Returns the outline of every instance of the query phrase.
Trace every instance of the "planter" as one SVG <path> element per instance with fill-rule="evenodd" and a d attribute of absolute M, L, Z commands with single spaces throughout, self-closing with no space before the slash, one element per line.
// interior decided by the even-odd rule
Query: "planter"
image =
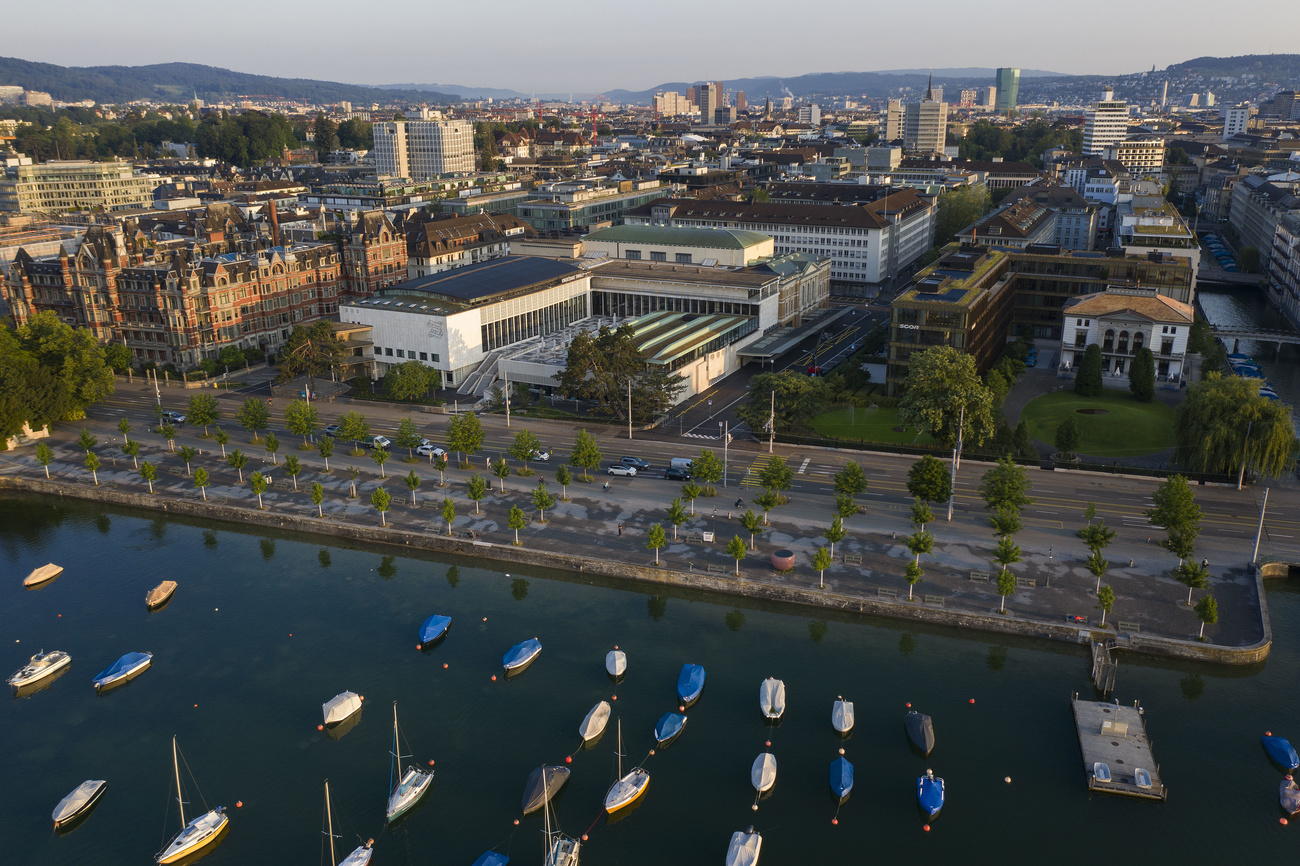
<path fill-rule="evenodd" d="M 786 549 L 778 549 L 771 554 L 771 563 L 773 568 L 779 572 L 785 572 L 793 569 L 795 562 L 795 555 L 793 551 Z"/>

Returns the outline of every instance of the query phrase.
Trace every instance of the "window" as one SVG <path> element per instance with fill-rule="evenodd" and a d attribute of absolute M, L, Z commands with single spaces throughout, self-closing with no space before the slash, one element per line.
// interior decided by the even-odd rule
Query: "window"
<path fill-rule="evenodd" d="M 683 264 L 692 264 L 692 256 L 688 253 L 678 253 L 674 255 L 676 263 Z"/>
<path fill-rule="evenodd" d="M 419 352 L 419 361 L 427 361 L 428 359 L 426 352 Z"/>
<path fill-rule="evenodd" d="M 390 357 L 393 356 L 394 352 L 392 348 L 385 348 L 385 355 Z"/>
<path fill-rule="evenodd" d="M 396 352 L 396 356 L 399 358 L 404 358 L 405 356 L 404 351 L 401 349 L 397 349 Z"/>
<path fill-rule="evenodd" d="M 435 363 L 439 362 L 440 358 L 438 354 L 434 353 L 431 356 L 431 362 Z"/>
<path fill-rule="evenodd" d="M 626 258 L 630 260 L 639 260 L 642 258 L 640 250 L 626 250 L 625 253 Z"/>
<path fill-rule="evenodd" d="M 660 252 L 652 251 L 650 254 L 650 259 L 653 261 L 662 262 L 666 262 L 666 252 Z"/>

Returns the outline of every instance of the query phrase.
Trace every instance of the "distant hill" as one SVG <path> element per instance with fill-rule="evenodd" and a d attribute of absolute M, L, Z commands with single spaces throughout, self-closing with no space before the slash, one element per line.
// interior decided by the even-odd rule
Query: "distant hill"
<path fill-rule="evenodd" d="M 325 103 L 348 101 L 360 104 L 397 101 L 457 102 L 460 98 L 452 94 L 423 90 L 386 89 L 307 79 L 292 79 L 250 74 L 198 64 L 172 63 L 138 66 L 67 67 L 0 56 L 0 84 L 18 85 L 30 90 L 49 92 L 55 99 L 69 101 L 92 99 L 101 104 L 119 103 L 137 99 L 163 100 L 184 103 L 196 94 L 205 101 L 220 101 L 239 95 L 255 95 Z"/>
<path fill-rule="evenodd" d="M 1257 76 L 1263 81 L 1283 83 L 1293 83 L 1300 78 L 1300 54 L 1271 54 L 1267 55 L 1248 55 L 1229 57 L 1201 57 L 1171 65 L 1166 70 L 1171 74 L 1198 74 L 1208 76 L 1228 76 L 1237 77 L 1248 74 Z"/>
<path fill-rule="evenodd" d="M 566 93 L 544 92 L 527 93 L 504 88 L 482 87 L 448 84 L 413 83 L 377 84 L 378 88 L 386 91 L 405 90 L 414 91 L 422 93 L 437 92 L 454 95 L 466 100 L 484 100 L 490 98 L 496 100 L 527 99 L 535 98 L 544 100 L 557 99 L 565 99 L 570 95 Z"/>
<path fill-rule="evenodd" d="M 932 71 L 936 77 L 965 78 L 995 78 L 997 69 L 993 68 L 975 67 L 963 68 L 908 69 L 888 70 L 880 70 L 884 74 L 927 74 Z M 1073 74 L 1042 70 L 1030 69 L 1020 69 L 1021 79 L 1033 77 L 1073 77 Z"/>

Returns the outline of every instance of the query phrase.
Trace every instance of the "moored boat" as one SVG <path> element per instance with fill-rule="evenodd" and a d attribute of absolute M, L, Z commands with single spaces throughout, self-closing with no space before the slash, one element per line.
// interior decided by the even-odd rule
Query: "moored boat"
<path fill-rule="evenodd" d="M 434 614 L 428 617 L 422 624 L 419 630 L 419 639 L 421 648 L 441 639 L 447 632 L 452 621 L 451 617 Z"/>
<path fill-rule="evenodd" d="M 10 677 L 7 682 L 17 690 L 33 685 L 67 667 L 71 661 L 70 655 L 63 651 L 57 650 L 47 653 L 42 650 L 30 658 L 29 662 Z"/>
<path fill-rule="evenodd" d="M 605 729 L 611 712 L 611 706 L 609 702 L 602 700 L 595 705 L 588 713 L 580 725 L 579 730 L 580 735 L 586 744 L 599 738 Z"/>
<path fill-rule="evenodd" d="M 852 730 L 854 723 L 854 702 L 844 700 L 840 695 L 833 704 L 831 720 L 833 728 L 840 734 L 847 734 Z"/>
<path fill-rule="evenodd" d="M 52 814 L 55 829 L 58 830 L 88 814 L 102 796 L 107 786 L 107 782 L 103 780 L 87 780 L 62 799 L 55 808 Z"/>
<path fill-rule="evenodd" d="M 661 716 L 654 727 L 654 735 L 658 746 L 663 746 L 676 738 L 682 731 L 687 721 L 687 715 L 675 712 L 669 712 Z"/>
<path fill-rule="evenodd" d="M 1137 787 L 1143 789 L 1150 789 L 1152 786 L 1152 781 L 1149 773 L 1145 768 L 1137 767 L 1134 770 L 1134 782 Z"/>
<path fill-rule="evenodd" d="M 63 567 L 55 564 L 51 562 L 43 566 L 37 568 L 30 572 L 23 582 L 25 587 L 31 588 L 45 583 L 53 579 L 62 573 Z"/>
<path fill-rule="evenodd" d="M 564 766 L 542 765 L 532 770 L 526 783 L 522 799 L 522 813 L 527 815 L 544 807 L 568 780 L 570 775 L 570 770 Z"/>
<path fill-rule="evenodd" d="M 641 767 L 635 767 L 626 774 L 622 774 L 621 763 L 622 756 L 621 723 L 620 719 L 618 729 L 618 778 L 610 788 L 604 800 L 605 810 L 611 814 L 632 804 L 643 794 L 647 787 L 650 779 L 648 772 Z"/>
<path fill-rule="evenodd" d="M 627 660 L 626 653 L 620 650 L 617 647 L 606 654 L 605 664 L 608 675 L 616 678 L 621 677 L 625 674 L 627 666 Z"/>
<path fill-rule="evenodd" d="M 229 819 L 222 806 L 208 811 L 186 823 L 183 809 L 186 803 L 179 774 L 178 749 L 175 736 L 173 738 L 173 759 L 179 812 L 182 828 L 163 851 L 155 856 L 155 862 L 161 864 L 170 864 L 189 859 L 218 840 L 228 825 Z"/>
<path fill-rule="evenodd" d="M 503 667 L 507 673 L 519 672 L 528 666 L 542 650 L 542 646 L 539 640 L 533 638 L 516 644 L 503 655 Z"/>
<path fill-rule="evenodd" d="M 370 839 L 352 851 L 339 866 L 367 866 L 373 855 L 373 839 Z M 332 865 L 336 863 L 336 859 L 334 847 L 335 836 L 333 831 L 332 818 L 332 811 L 328 779 L 325 784 L 325 796 L 327 819 L 327 834 L 331 860 Z"/>
<path fill-rule="evenodd" d="M 131 652 L 124 655 L 103 671 L 96 675 L 93 681 L 96 691 L 101 691 L 131 680 L 140 674 L 151 665 L 152 653 Z"/>
<path fill-rule="evenodd" d="M 751 826 L 744 831 L 733 832 L 726 856 L 726 866 L 757 866 L 761 850 L 762 836 Z"/>
<path fill-rule="evenodd" d="M 1282 809 L 1289 815 L 1293 816 L 1300 812 L 1300 787 L 1293 779 L 1291 775 L 1287 775 L 1279 787 L 1279 802 Z"/>
<path fill-rule="evenodd" d="M 413 764 L 403 770 L 402 759 L 411 755 L 401 756 L 397 716 L 396 701 L 394 701 L 394 731 L 392 756 L 393 760 L 390 781 L 391 788 L 386 810 L 387 821 L 391 824 L 417 804 L 426 793 L 433 780 L 433 773 L 425 770 Z"/>
<path fill-rule="evenodd" d="M 680 701 L 684 704 L 689 705 L 698 699 L 705 684 L 706 672 L 701 665 L 687 663 L 682 666 L 677 685 L 677 694 Z"/>
<path fill-rule="evenodd" d="M 923 756 L 928 757 L 935 746 L 935 736 L 931 718 L 927 715 L 912 710 L 905 714 L 905 726 L 910 742 Z"/>
<path fill-rule="evenodd" d="M 782 680 L 770 677 L 761 682 L 759 700 L 760 708 L 765 718 L 772 720 L 780 719 L 784 712 L 786 703 L 785 696 L 785 687 Z"/>
<path fill-rule="evenodd" d="M 486 851 L 475 860 L 471 866 L 507 866 L 510 860 L 508 856 L 495 851 Z"/>
<path fill-rule="evenodd" d="M 927 769 L 925 774 L 918 778 L 918 788 L 917 797 L 919 806 L 932 818 L 943 808 L 945 795 L 943 778 L 936 777 L 932 769 Z"/>
<path fill-rule="evenodd" d="M 346 691 L 325 702 L 322 706 L 325 726 L 332 726 L 340 724 L 362 709 L 363 698 L 355 693 Z"/>
<path fill-rule="evenodd" d="M 544 831 L 546 841 L 544 866 L 579 866 L 579 857 L 581 844 L 578 840 L 563 834 L 556 826 L 553 830 L 551 819 L 552 810 L 548 802 L 544 807 L 545 818 Z"/>
<path fill-rule="evenodd" d="M 1095 781 L 1099 783 L 1109 783 L 1112 779 L 1112 775 L 1108 765 L 1103 762 L 1095 762 L 1093 766 L 1093 776 Z"/>
<path fill-rule="evenodd" d="M 1271 760 L 1290 772 L 1300 767 L 1300 759 L 1295 750 L 1286 738 L 1267 734 L 1261 738 L 1261 743 Z"/>
<path fill-rule="evenodd" d="M 176 590 L 178 585 L 176 581 L 170 580 L 164 580 L 157 586 L 151 590 L 146 595 L 146 605 L 148 610 L 154 610 L 161 607 L 168 602 Z"/>
<path fill-rule="evenodd" d="M 845 757 L 841 756 L 831 762 L 829 777 L 831 790 L 838 798 L 842 802 L 848 797 L 852 790 L 854 782 L 854 767 Z"/>
<path fill-rule="evenodd" d="M 775 756 L 768 752 L 764 752 L 757 757 L 751 766 L 751 782 L 756 791 L 761 794 L 770 790 L 775 784 L 777 772 L 777 762 Z"/>

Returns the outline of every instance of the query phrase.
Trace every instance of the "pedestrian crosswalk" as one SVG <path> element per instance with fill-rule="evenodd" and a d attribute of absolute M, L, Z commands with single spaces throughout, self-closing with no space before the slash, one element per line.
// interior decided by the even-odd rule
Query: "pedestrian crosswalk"
<path fill-rule="evenodd" d="M 775 455 L 762 455 L 754 460 L 748 469 L 740 484 L 741 488 L 757 488 L 761 487 L 759 476 L 772 460 Z"/>

